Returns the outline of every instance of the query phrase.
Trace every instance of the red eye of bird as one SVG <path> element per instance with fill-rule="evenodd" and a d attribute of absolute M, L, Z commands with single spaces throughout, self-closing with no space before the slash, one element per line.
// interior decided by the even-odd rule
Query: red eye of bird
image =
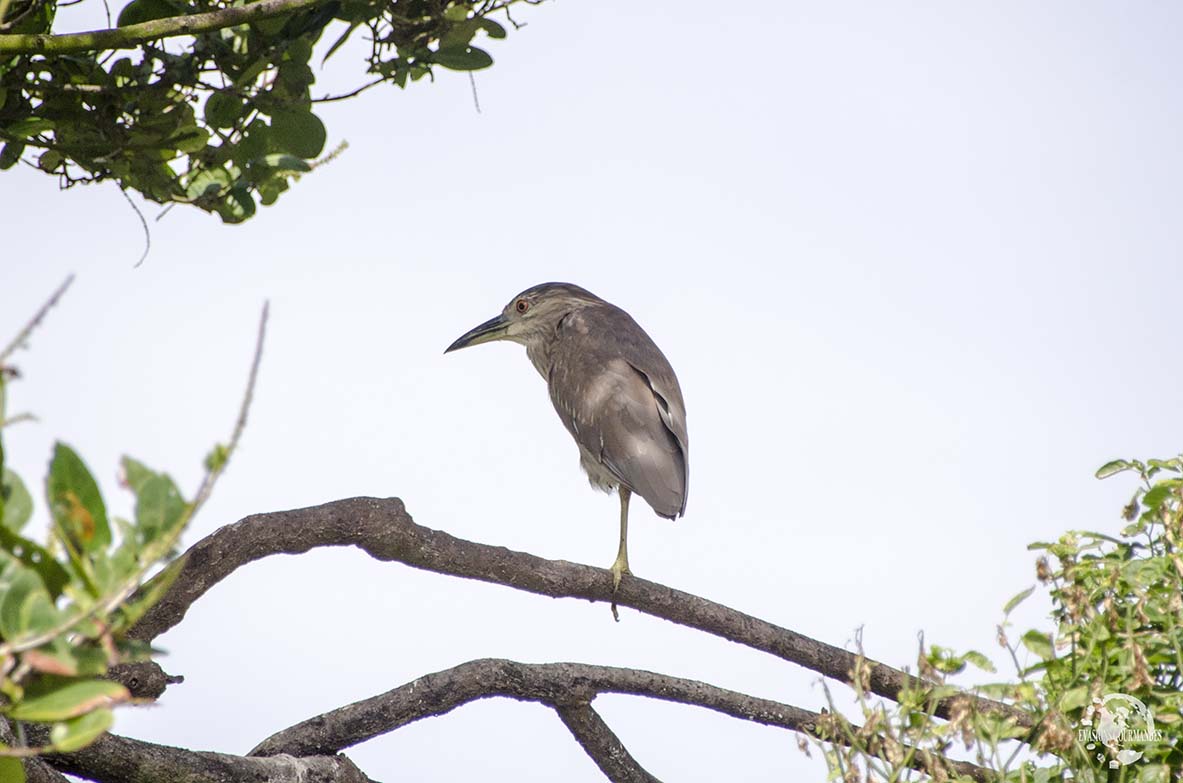
<path fill-rule="evenodd" d="M 529 304 L 526 300 L 522 299 L 517 301 L 516 305 L 516 309 L 518 313 L 523 314 L 529 309 Z"/>

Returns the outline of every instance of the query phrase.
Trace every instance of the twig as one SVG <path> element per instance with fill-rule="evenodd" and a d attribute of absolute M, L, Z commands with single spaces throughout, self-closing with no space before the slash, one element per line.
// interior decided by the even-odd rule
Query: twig
<path fill-rule="evenodd" d="M 188 550 L 180 573 L 164 597 L 147 611 L 130 635 L 148 642 L 180 622 L 191 604 L 237 568 L 272 554 L 299 554 L 320 546 L 355 546 L 381 561 L 398 561 L 423 570 L 498 584 L 541 595 L 607 602 L 614 598 L 610 571 L 565 561 L 554 561 L 500 547 L 466 541 L 414 523 L 399 499 L 351 498 L 309 508 L 249 516 L 206 537 Z M 619 605 L 727 639 L 798 664 L 841 682 L 847 682 L 859 659 L 855 654 L 714 602 L 643 579 L 632 577 L 624 579 L 614 597 Z M 930 689 L 931 684 L 881 663 L 866 659 L 870 691 L 896 701 L 904 689 Z M 1002 715 L 1025 727 L 1034 726 L 1031 716 L 1009 705 L 969 694 L 958 695 L 971 700 L 976 710 Z M 953 698 L 939 700 L 935 714 L 948 719 Z"/>
<path fill-rule="evenodd" d="M 384 78 L 380 78 L 362 85 L 362 86 L 347 93 L 335 95 L 326 95 L 320 98 L 311 99 L 313 103 L 321 103 L 332 102 L 352 98 L 373 87 L 386 81 Z"/>
<path fill-rule="evenodd" d="M 190 519 L 208 499 L 219 476 L 237 448 L 245 428 L 255 389 L 266 336 L 266 327 L 269 316 L 269 302 L 265 300 L 258 327 L 256 344 L 246 387 L 240 406 L 239 413 L 221 464 L 213 467 L 207 471 L 193 501 L 190 513 Z"/>
<path fill-rule="evenodd" d="M 257 341 L 247 386 L 231 438 L 220 464 L 208 467 L 202 482 L 182 521 L 171 535 L 155 543 L 164 553 L 171 550 L 193 517 L 208 499 L 218 478 L 235 450 L 245 427 L 247 415 L 252 400 L 261 358 L 269 307 L 265 302 L 260 321 Z M 0 660 L 5 656 L 36 648 L 68 632 L 88 618 L 108 615 L 135 593 L 147 572 L 156 565 L 158 558 L 147 556 L 142 566 L 117 590 L 101 601 L 97 601 L 88 609 L 77 613 L 50 629 L 34 636 L 14 639 L 0 644 Z"/>
<path fill-rule="evenodd" d="M 202 13 L 163 18 L 122 27 L 67 34 L 14 34 L 0 35 L 0 55 L 17 54 L 59 54 L 135 48 L 142 44 L 161 39 L 203 33 L 287 15 L 320 6 L 327 0 L 260 0 L 249 4 Z"/>
<path fill-rule="evenodd" d="M 133 210 L 141 223 L 145 238 L 145 247 L 141 256 L 133 268 L 139 268 L 149 255 L 151 244 L 151 236 L 148 224 L 142 212 L 127 193 L 126 187 L 120 187 L 120 192 Z"/>
<path fill-rule="evenodd" d="M 51 308 L 56 305 L 62 296 L 72 283 L 75 276 L 71 273 L 14 338 L 0 353 L 0 368 L 4 363 L 17 349 L 21 347 L 46 316 Z"/>
<path fill-rule="evenodd" d="M 482 114 L 481 110 L 478 93 L 473 72 L 469 71 L 468 73 L 475 110 L 477 114 Z"/>

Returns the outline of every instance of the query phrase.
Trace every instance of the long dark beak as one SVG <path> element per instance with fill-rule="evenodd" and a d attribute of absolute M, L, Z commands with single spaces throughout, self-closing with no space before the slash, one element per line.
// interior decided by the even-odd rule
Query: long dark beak
<path fill-rule="evenodd" d="M 467 332 L 455 341 L 446 349 L 445 353 L 471 346 L 504 338 L 508 323 L 503 315 L 498 315 Z"/>

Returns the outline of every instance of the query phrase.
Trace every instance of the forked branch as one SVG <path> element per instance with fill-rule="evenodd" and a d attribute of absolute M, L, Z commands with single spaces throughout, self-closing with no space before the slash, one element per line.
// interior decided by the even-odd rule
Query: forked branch
<path fill-rule="evenodd" d="M 787 729 L 820 738 L 818 726 L 824 717 L 815 712 L 696 681 L 648 671 L 575 663 L 530 664 L 501 659 L 481 659 L 423 676 L 385 693 L 337 709 L 302 722 L 271 736 L 251 751 L 251 755 L 289 754 L 299 756 L 330 754 L 397 729 L 424 718 L 442 715 L 464 704 L 493 696 L 538 702 L 554 708 L 575 737 L 611 781 L 648 782 L 657 780 L 640 766 L 589 704 L 602 693 L 635 695 L 710 709 L 734 718 Z M 913 752 L 914 768 L 940 778 L 958 774 L 985 782 L 991 772 L 978 766 Z"/>

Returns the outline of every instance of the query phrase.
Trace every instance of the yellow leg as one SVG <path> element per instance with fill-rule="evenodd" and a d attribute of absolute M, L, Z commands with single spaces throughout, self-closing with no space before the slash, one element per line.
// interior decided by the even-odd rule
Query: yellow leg
<path fill-rule="evenodd" d="M 615 618 L 619 620 L 615 599 L 616 593 L 619 589 L 624 574 L 631 574 L 628 563 L 627 550 L 627 540 L 628 510 L 631 491 L 622 486 L 618 488 L 621 506 L 620 529 L 620 536 L 618 552 L 616 559 L 610 568 L 613 578 L 613 592 L 612 611 Z"/>

